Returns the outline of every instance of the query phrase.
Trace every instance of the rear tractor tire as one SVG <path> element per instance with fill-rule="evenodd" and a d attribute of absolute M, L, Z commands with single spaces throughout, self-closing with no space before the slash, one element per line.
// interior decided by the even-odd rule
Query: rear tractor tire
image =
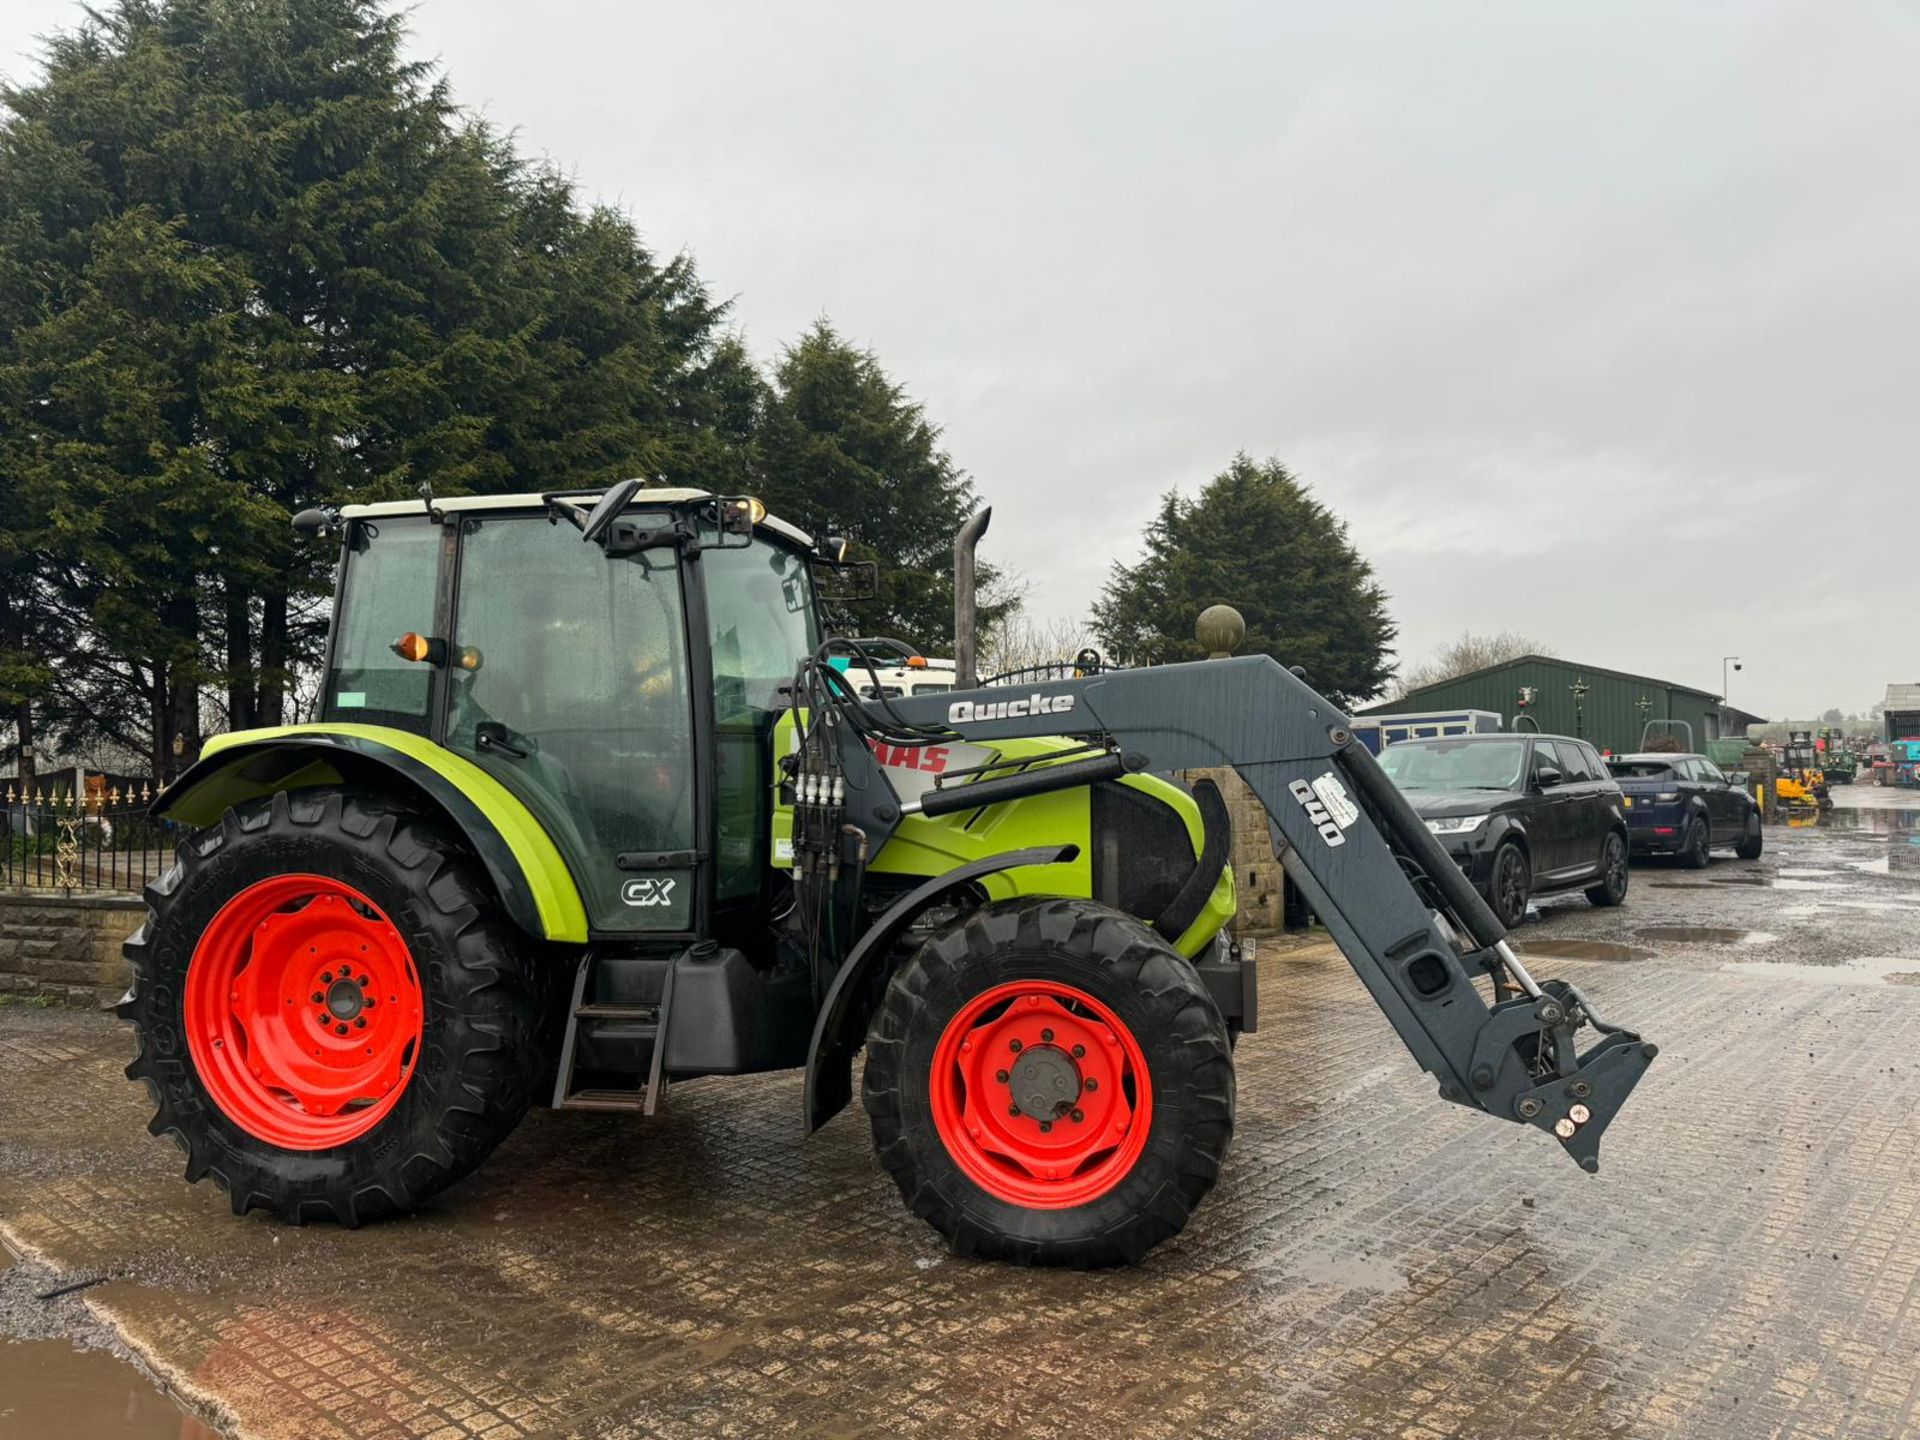
<path fill-rule="evenodd" d="M 1018 1263 L 1088 1268 L 1136 1262 L 1180 1230 L 1218 1176 L 1234 1127 L 1235 1079 L 1226 1024 L 1191 964 L 1135 920 L 1089 901 L 1048 898 L 989 906 L 927 941 L 894 975 L 870 1029 L 863 1091 L 878 1155 L 911 1209 L 941 1233 L 956 1254 Z"/>
<path fill-rule="evenodd" d="M 545 984 L 536 949 L 506 922 L 482 869 L 444 828 L 381 797 L 318 789 L 247 802 L 182 843 L 175 865 L 147 892 L 148 920 L 124 945 L 134 982 L 118 1011 L 136 1030 L 136 1054 L 126 1073 L 145 1084 L 158 1109 L 148 1128 L 181 1146 L 190 1183 L 209 1177 L 228 1193 L 235 1214 L 264 1207 L 289 1223 L 331 1219 L 348 1225 L 411 1209 L 478 1166 L 529 1108 L 541 1063 Z"/>

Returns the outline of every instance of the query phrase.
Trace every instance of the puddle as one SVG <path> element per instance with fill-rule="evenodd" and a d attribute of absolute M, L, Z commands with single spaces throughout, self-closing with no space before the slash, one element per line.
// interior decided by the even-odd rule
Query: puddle
<path fill-rule="evenodd" d="M 183 1413 L 133 1368 L 103 1351 L 78 1349 L 67 1340 L 0 1341 L 0 1437 L 61 1437 L 65 1440 L 218 1440 L 217 1434 Z"/>
<path fill-rule="evenodd" d="M 1780 877 L 1803 878 L 1828 878 L 1836 876 L 1838 872 L 1833 870 L 1808 868 L 1806 869 L 1782 869 L 1777 872 Z"/>
<path fill-rule="evenodd" d="M 1769 932 L 1730 928 L 1676 925 L 1643 927 L 1633 931 L 1636 939 L 1660 943 L 1755 946 L 1774 942 L 1780 937 Z"/>
<path fill-rule="evenodd" d="M 1764 881 L 1756 882 L 1764 884 L 1770 883 L 1772 887 L 1781 890 L 1791 890 L 1825 892 L 1839 888 L 1836 882 L 1818 880 L 1787 878 L 1781 878 L 1768 882 Z"/>
<path fill-rule="evenodd" d="M 1703 891 L 1715 888 L 1715 882 L 1695 881 L 1666 881 L 1664 882 L 1648 882 L 1649 888 Z"/>
<path fill-rule="evenodd" d="M 1654 952 L 1617 942 L 1569 939 L 1541 939 L 1512 942 L 1520 955 L 1548 958 L 1605 961 L 1634 961 L 1652 958 Z"/>
<path fill-rule="evenodd" d="M 1316 1284 L 1331 1284 L 1347 1289 L 1392 1293 L 1407 1289 L 1408 1282 L 1404 1274 L 1388 1262 L 1374 1257 L 1322 1252 L 1304 1257 L 1287 1268 L 1289 1272 Z"/>
<path fill-rule="evenodd" d="M 63 1440 L 219 1440 L 218 1434 L 186 1414 L 132 1365 L 103 1349 L 81 1347 L 68 1338 L 10 1339 L 0 1332 L 0 1440 L 37 1440 L 58 1435 Z M 43 1315 L 32 1289 L 14 1289 L 7 1302 L 10 1307 L 31 1307 L 32 1313 L 14 1315 L 10 1322 L 29 1335 L 44 1335 L 59 1322 Z M 9 1256 L 0 1250 L 0 1274 L 9 1269 Z"/>
<path fill-rule="evenodd" d="M 1909 794 L 1897 797 L 1911 801 L 1906 804 L 1837 805 L 1818 817 L 1819 828 L 1905 837 L 1920 845 L 1920 795 Z"/>
<path fill-rule="evenodd" d="M 1717 885 L 1767 886 L 1771 883 L 1767 877 L 1751 872 L 1734 872 L 1713 877 L 1710 883 Z"/>
<path fill-rule="evenodd" d="M 1833 965 L 1783 962 L 1751 961 L 1734 962 L 1720 967 L 1725 972 L 1781 978 L 1791 978 L 1819 984 L 1846 985 L 1889 983 L 1920 986 L 1920 958 L 1865 957 Z"/>

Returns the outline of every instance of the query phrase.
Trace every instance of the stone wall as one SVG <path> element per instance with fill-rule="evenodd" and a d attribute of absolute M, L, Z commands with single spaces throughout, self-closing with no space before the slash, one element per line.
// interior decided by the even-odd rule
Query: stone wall
<path fill-rule="evenodd" d="M 52 891 L 0 890 L 0 994 L 50 996 L 66 1004 L 92 1006 L 117 1000 L 127 987 L 127 969 L 120 952 L 121 942 L 143 921 L 146 907 L 138 897 L 82 895 L 66 897 Z"/>
<path fill-rule="evenodd" d="M 1238 911 L 1234 927 L 1237 934 L 1280 930 L 1285 925 L 1285 881 L 1282 868 L 1273 850 L 1266 811 L 1247 783 L 1230 766 L 1187 771 L 1183 777 L 1189 782 L 1203 778 L 1211 779 L 1219 788 L 1232 820 L 1234 843 L 1232 861 L 1237 889 Z"/>

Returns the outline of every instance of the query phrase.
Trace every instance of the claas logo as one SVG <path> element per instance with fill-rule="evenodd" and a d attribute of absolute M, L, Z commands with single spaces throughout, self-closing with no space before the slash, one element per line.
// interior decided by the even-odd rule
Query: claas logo
<path fill-rule="evenodd" d="M 946 771 L 950 758 L 949 747 L 935 745 L 921 746 L 898 746 L 869 740 L 869 747 L 880 765 L 932 774 L 941 774 Z"/>

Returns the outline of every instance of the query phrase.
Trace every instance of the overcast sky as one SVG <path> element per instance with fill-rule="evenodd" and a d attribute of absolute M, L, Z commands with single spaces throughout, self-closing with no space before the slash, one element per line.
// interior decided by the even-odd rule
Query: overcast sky
<path fill-rule="evenodd" d="M 1920 4 L 1856 3 L 1243 3 L 636 4 L 618 0 L 421 0 L 413 10 L 416 53 L 442 61 L 459 98 L 574 174 L 586 195 L 626 206 L 656 250 L 687 250 L 763 357 L 823 314 L 922 399 L 996 515 L 985 549 L 1027 579 L 1036 616 L 1080 616 L 1167 489 L 1193 491 L 1239 450 L 1281 459 L 1342 515 L 1388 591 L 1409 663 L 1463 630 L 1522 629 L 1570 658 L 1719 690 L 1723 654 L 1744 657 L 1729 698 L 1769 716 L 1868 706 L 1891 680 L 1920 681 Z M 34 36 L 78 13 L 66 0 L 10 0 L 0 15 L 0 56 L 15 79 L 30 73 Z"/>

